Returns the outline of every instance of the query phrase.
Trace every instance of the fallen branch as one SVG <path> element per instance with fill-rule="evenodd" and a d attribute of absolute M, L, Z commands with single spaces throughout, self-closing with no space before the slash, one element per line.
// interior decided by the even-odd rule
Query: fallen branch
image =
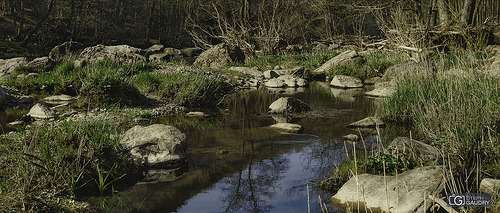
<path fill-rule="evenodd" d="M 422 49 L 418 48 L 410 47 L 401 45 L 397 47 L 399 47 L 399 48 L 411 51 L 417 52 L 419 53 L 423 51 Z"/>

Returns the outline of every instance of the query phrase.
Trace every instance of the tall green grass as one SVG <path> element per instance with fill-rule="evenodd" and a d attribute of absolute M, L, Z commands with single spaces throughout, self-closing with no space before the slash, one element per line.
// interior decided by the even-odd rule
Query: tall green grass
<path fill-rule="evenodd" d="M 271 55 L 253 58 L 248 60 L 245 64 L 231 64 L 232 67 L 237 65 L 241 66 L 256 67 L 262 70 L 272 70 L 276 65 L 280 65 L 284 68 L 293 68 L 297 66 L 302 66 L 309 69 L 315 69 L 317 68 L 330 59 L 340 54 L 339 52 L 332 52 L 310 53 L 294 55 Z"/>
<path fill-rule="evenodd" d="M 119 138 L 114 136 L 118 131 L 114 125 L 101 121 L 92 122 L 62 122 L 56 126 L 48 125 L 35 127 L 21 132 L 15 136 L 0 136 L 0 203 L 19 209 L 24 208 L 33 211 L 38 211 L 49 206 L 55 211 L 75 211 L 66 206 L 67 200 L 83 194 L 109 193 L 109 186 L 125 174 L 133 174 L 137 168 L 125 152 L 121 152 L 121 146 L 119 142 Z M 43 199 L 47 195 L 62 199 Z M 7 210 L 0 207 L 0 211 Z"/>
<path fill-rule="evenodd" d="M 427 139 L 434 145 L 439 147 L 450 159 L 455 169 L 454 177 L 460 177 L 466 188 L 461 192 L 467 192 L 477 190 L 477 185 L 474 181 L 480 181 L 484 177 L 500 178 L 500 146 L 499 142 L 500 134 L 500 118 L 499 114 L 500 100 L 500 79 L 485 71 L 484 65 L 475 54 L 460 53 L 455 55 L 443 55 L 432 62 L 437 70 L 422 72 L 408 77 L 402 82 L 400 82 L 396 93 L 383 101 L 377 113 L 384 119 L 399 122 L 405 122 L 411 124 L 419 137 Z M 473 177 L 469 177 L 471 173 L 478 174 Z"/>
<path fill-rule="evenodd" d="M 40 98 L 51 95 L 64 94 L 79 96 L 79 102 L 75 105 L 83 108 L 107 106 L 143 106 L 147 104 L 144 93 L 154 93 L 162 98 L 173 101 L 175 103 L 186 106 L 213 106 L 218 104 L 226 95 L 232 91 L 232 85 L 223 77 L 209 74 L 205 72 L 172 72 L 162 73 L 153 71 L 160 68 L 158 64 L 142 63 L 121 66 L 108 60 L 104 60 L 89 65 L 84 68 L 75 67 L 74 62 L 70 61 L 61 63 L 48 72 L 39 72 L 37 76 L 24 78 L 12 77 L 2 80 L 3 84 L 16 88 L 22 92 Z"/>

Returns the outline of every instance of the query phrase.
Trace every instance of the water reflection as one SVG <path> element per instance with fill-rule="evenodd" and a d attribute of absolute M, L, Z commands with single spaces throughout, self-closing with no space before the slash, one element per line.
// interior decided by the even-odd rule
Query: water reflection
<path fill-rule="evenodd" d="M 312 111 L 298 117 L 275 116 L 267 115 L 268 106 L 280 97 L 289 95 L 270 93 L 264 88 L 240 95 L 227 102 L 227 110 L 221 110 L 217 116 L 221 117 L 220 121 L 215 125 L 199 129 L 184 129 L 188 137 L 187 157 L 188 161 L 187 169 L 174 171 L 162 171 L 169 176 L 164 178 L 155 173 L 149 181 L 144 181 L 123 193 L 122 200 L 129 209 L 115 211 L 153 212 L 307 212 L 307 185 L 311 182 L 329 176 L 334 167 L 346 156 L 342 136 L 354 132 L 344 127 L 349 123 L 366 117 L 373 108 L 371 99 L 358 98 L 347 101 L 338 97 L 329 90 L 312 83 L 310 87 L 291 96 L 300 99 L 312 107 Z M 266 127 L 281 121 L 297 123 L 305 128 L 303 134 L 284 134 Z M 324 201 L 328 200 L 329 195 L 309 185 L 311 212 L 320 212 L 318 196 Z"/>

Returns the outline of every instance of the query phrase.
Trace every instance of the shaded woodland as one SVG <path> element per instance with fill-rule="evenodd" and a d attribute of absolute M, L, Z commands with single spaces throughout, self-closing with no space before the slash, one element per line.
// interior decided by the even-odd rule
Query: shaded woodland
<path fill-rule="evenodd" d="M 90 44 L 126 44 L 142 46 L 158 43 L 173 47 L 197 46 L 206 48 L 213 44 L 223 42 L 238 45 L 248 52 L 259 50 L 269 54 L 274 52 L 280 45 L 301 44 L 319 41 L 333 42 L 349 35 L 352 43 L 363 44 L 365 35 L 387 37 L 390 43 L 415 48 L 440 45 L 444 43 L 467 48 L 477 48 L 492 40 L 491 33 L 497 27 L 500 16 L 500 4 L 494 0 L 420 0 L 416 1 L 402 0 L 382 0 L 378 1 L 358 0 L 169 0 L 147 0 L 143 1 L 121 0 L 0 0 L 0 39 L 6 41 L 20 41 L 23 45 L 34 43 L 46 46 L 52 46 L 68 40 L 72 40 Z"/>

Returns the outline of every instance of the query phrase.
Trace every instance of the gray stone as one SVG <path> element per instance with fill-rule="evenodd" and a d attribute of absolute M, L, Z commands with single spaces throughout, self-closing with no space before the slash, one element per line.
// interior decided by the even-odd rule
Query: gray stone
<path fill-rule="evenodd" d="M 145 51 L 150 54 L 155 54 L 164 52 L 165 47 L 163 47 L 165 46 L 160 44 L 156 44 L 144 50 Z"/>
<path fill-rule="evenodd" d="M 115 63 L 120 64 L 130 64 L 134 63 L 147 62 L 147 58 L 143 56 L 145 53 L 142 49 L 133 47 L 126 45 L 109 46 L 101 45 L 97 45 L 95 46 L 86 48 L 82 51 L 78 57 L 78 60 L 85 60 L 89 63 L 93 63 L 99 61 L 105 60 L 109 60 Z"/>
<path fill-rule="evenodd" d="M 129 149 L 135 161 L 140 165 L 157 166 L 165 166 L 171 164 L 177 164 L 185 158 L 186 142 L 186 135 L 176 128 L 175 127 L 161 124 L 154 124 L 146 127 L 142 126 L 136 126 L 130 129 L 123 134 L 120 142 L 125 148 Z"/>
<path fill-rule="evenodd" d="M 374 85 L 377 81 L 381 79 L 381 77 L 377 77 L 379 76 L 375 77 L 365 80 L 364 84 L 367 85 Z"/>
<path fill-rule="evenodd" d="M 64 61 L 71 60 L 76 60 L 79 56 L 79 55 L 84 49 L 84 45 L 80 43 L 71 41 L 67 41 L 62 44 L 58 45 L 51 50 L 49 54 L 49 59 L 57 63 Z"/>
<path fill-rule="evenodd" d="M 149 56 L 149 61 L 152 62 L 167 62 L 172 61 L 170 60 L 174 57 L 173 56 L 167 53 L 159 53 L 157 54 L 153 54 Z"/>
<path fill-rule="evenodd" d="M 343 65 L 349 63 L 356 63 L 364 61 L 364 58 L 357 53 L 357 52 L 353 50 L 349 50 L 342 53 L 331 59 L 315 70 L 310 73 L 314 76 L 323 76 L 327 74 L 330 70 L 336 66 Z"/>
<path fill-rule="evenodd" d="M 166 48 L 165 47 L 164 52 L 167 54 L 173 57 L 176 56 L 181 56 L 182 54 L 183 53 L 179 50 L 174 48 Z"/>
<path fill-rule="evenodd" d="M 305 103 L 300 100 L 290 97 L 282 97 L 277 100 L 270 105 L 269 107 L 271 111 L 268 113 L 293 113 L 304 112 L 310 110 L 310 109 Z"/>
<path fill-rule="evenodd" d="M 26 64 L 25 66 L 30 67 L 35 67 L 46 66 L 50 64 L 51 63 L 51 59 L 50 61 L 49 57 L 38 57 L 40 58 L 36 58 Z"/>
<path fill-rule="evenodd" d="M 285 86 L 285 84 L 283 80 L 275 78 L 274 78 L 272 79 L 271 79 L 265 83 L 266 88 L 267 87 L 274 88 L 280 88 Z"/>
<path fill-rule="evenodd" d="M 267 70 L 269 71 L 264 71 L 264 73 L 263 74 L 265 79 L 268 79 L 275 78 L 279 77 L 279 75 L 276 71 L 272 70 Z"/>
<path fill-rule="evenodd" d="M 16 67 L 24 66 L 29 63 L 28 62 L 27 58 L 23 57 L 17 57 L 19 58 L 4 59 L 0 59 L 0 77 L 2 77 L 10 75 L 14 73 Z"/>
<path fill-rule="evenodd" d="M 310 71 L 303 67 L 296 67 L 292 69 L 288 69 L 274 70 L 276 72 L 280 75 L 287 75 L 292 76 L 298 78 L 310 79 Z"/>
<path fill-rule="evenodd" d="M 230 67 L 229 70 L 242 73 L 253 77 L 263 77 L 263 73 L 260 71 L 254 68 L 246 67 Z"/>
<path fill-rule="evenodd" d="M 296 81 L 297 86 L 299 87 L 303 87 L 307 86 L 308 82 L 307 84 L 307 80 L 301 78 L 297 78 Z"/>
<path fill-rule="evenodd" d="M 353 128 L 354 127 L 367 128 L 372 128 L 377 126 L 380 127 L 384 127 L 385 125 L 386 124 L 379 119 L 380 118 L 372 117 L 368 117 L 363 119 L 352 123 L 347 126 Z"/>
<path fill-rule="evenodd" d="M 274 68 L 274 70 L 279 70 L 283 69 L 280 65 L 276 65 Z"/>
<path fill-rule="evenodd" d="M 499 179 L 485 178 L 482 180 L 481 181 L 479 191 L 485 193 L 489 193 L 493 194 L 494 192 L 498 192 L 498 191 L 500 188 L 500 181 Z"/>
<path fill-rule="evenodd" d="M 37 103 L 31 108 L 27 115 L 28 115 L 35 119 L 50 119 L 55 118 L 56 114 L 57 113 L 48 107 L 39 103 Z"/>
<path fill-rule="evenodd" d="M 220 68 L 226 66 L 230 63 L 237 62 L 244 62 L 245 58 L 244 52 L 237 46 L 230 45 L 222 43 L 212 47 L 212 48 L 201 53 L 194 63 L 195 66 L 201 66 L 213 68 Z"/>
<path fill-rule="evenodd" d="M 397 175 L 384 177 L 379 175 L 363 174 L 353 177 L 341 187 L 335 195 L 330 199 L 333 204 L 353 211 L 372 212 L 385 212 L 388 210 L 395 213 L 420 212 L 424 213 L 433 203 L 428 195 L 436 196 L 443 191 L 445 181 L 443 171 L 445 167 L 439 166 L 426 166 L 407 171 Z M 384 184 L 387 183 L 387 188 Z"/>
<path fill-rule="evenodd" d="M 284 123 L 279 123 L 269 126 L 270 128 L 291 133 L 299 133 L 303 132 L 303 128 L 302 126 L 298 124 Z"/>
<path fill-rule="evenodd" d="M 341 75 L 336 75 L 332 80 L 330 83 L 331 86 L 342 88 L 359 88 L 363 87 L 363 84 L 361 80 L 357 78 L 349 76 Z"/>
<path fill-rule="evenodd" d="M 432 165 L 439 164 L 442 160 L 442 156 L 437 148 L 416 140 L 411 140 L 406 137 L 397 137 L 389 145 L 386 150 L 387 154 L 397 155 L 406 157 L 412 157 L 417 159 L 426 165 Z"/>
<path fill-rule="evenodd" d="M 284 84 L 288 87 L 297 87 L 296 78 L 292 77 L 294 76 L 288 75 L 284 75 L 286 76 L 282 76 L 278 77 L 278 79 L 283 81 Z"/>

